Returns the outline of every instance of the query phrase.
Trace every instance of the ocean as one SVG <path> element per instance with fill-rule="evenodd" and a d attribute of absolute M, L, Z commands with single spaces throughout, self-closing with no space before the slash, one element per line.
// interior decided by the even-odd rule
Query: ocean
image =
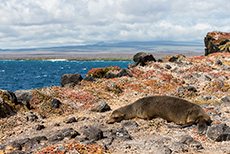
<path fill-rule="evenodd" d="M 72 74 L 79 73 L 84 78 L 89 70 L 93 68 L 104 67 L 114 66 L 118 66 L 123 69 L 127 67 L 128 63 L 132 63 L 132 61 L 55 61 L 57 60 L 51 61 L 28 61 L 8 60 L 0 60 L 0 89 L 8 90 L 13 91 L 24 89 L 30 89 L 46 87 L 53 86 L 61 86 L 61 76 L 65 74 Z"/>

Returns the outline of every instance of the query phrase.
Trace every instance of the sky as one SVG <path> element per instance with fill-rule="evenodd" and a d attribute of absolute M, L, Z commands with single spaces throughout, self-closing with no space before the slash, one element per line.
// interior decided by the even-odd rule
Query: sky
<path fill-rule="evenodd" d="M 34 1 L 30 0 L 0 0 L 0 49 L 30 48 L 41 47 L 66 46 L 71 45 L 83 45 L 94 44 L 100 42 L 144 41 L 157 41 L 161 40 L 180 41 L 195 41 L 202 42 L 208 31 L 219 31 L 230 32 L 230 20 L 229 16 L 230 4 L 228 0 L 38 0 Z"/>

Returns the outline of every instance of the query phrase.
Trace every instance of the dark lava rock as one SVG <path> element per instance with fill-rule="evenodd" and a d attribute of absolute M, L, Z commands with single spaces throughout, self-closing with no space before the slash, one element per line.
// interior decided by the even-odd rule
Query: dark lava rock
<path fill-rule="evenodd" d="M 202 95 L 201 98 L 206 101 L 209 100 L 213 99 L 212 98 L 212 96 L 210 95 Z"/>
<path fill-rule="evenodd" d="M 93 111 L 100 112 L 104 112 L 112 110 L 111 109 L 109 105 L 103 100 L 101 100 L 93 106 L 91 110 Z"/>
<path fill-rule="evenodd" d="M 79 133 L 72 128 L 66 128 L 68 129 L 64 129 L 60 132 L 62 133 L 64 137 L 73 138 L 74 138 L 79 135 L 81 135 Z"/>
<path fill-rule="evenodd" d="M 188 91 L 193 92 L 197 92 L 196 88 L 192 86 L 187 86 L 183 87 L 180 87 L 173 92 L 177 93 L 181 95 L 183 95 Z"/>
<path fill-rule="evenodd" d="M 122 69 L 120 72 L 116 73 L 112 71 L 108 71 L 105 76 L 106 76 L 107 79 L 121 77 L 126 76 L 133 77 L 133 75 L 128 73 L 126 69 Z"/>
<path fill-rule="evenodd" d="M 139 126 L 136 121 L 124 120 L 121 122 L 122 127 L 129 129 L 137 128 Z"/>
<path fill-rule="evenodd" d="M 89 140 L 96 141 L 102 139 L 103 139 L 103 133 L 101 129 L 97 127 L 91 126 L 88 127 L 84 130 L 83 135 L 85 135 Z"/>
<path fill-rule="evenodd" d="M 68 124 L 69 123 L 77 122 L 76 118 L 74 116 L 70 116 L 63 119 L 65 120 L 63 122 Z"/>
<path fill-rule="evenodd" d="M 117 74 L 117 78 L 118 77 L 126 76 L 133 77 L 133 75 L 128 73 L 127 70 L 128 69 L 123 69 Z"/>
<path fill-rule="evenodd" d="M 73 87 L 83 80 L 82 76 L 78 73 L 74 74 L 64 74 L 61 78 L 61 86 L 64 87 L 66 86 Z"/>
<path fill-rule="evenodd" d="M 173 56 L 171 58 L 170 56 L 169 62 L 173 62 L 177 61 L 179 57 Z"/>
<path fill-rule="evenodd" d="M 1 90 L 0 88 L 0 91 L 4 94 L 1 95 L 0 96 L 1 97 L 4 95 L 4 98 L 2 98 L 4 101 L 5 97 L 6 99 L 11 101 L 12 104 L 13 102 L 16 106 L 18 103 L 18 101 L 16 96 L 12 91 L 6 90 Z M 0 99 L 1 101 L 1 98 Z"/>
<path fill-rule="evenodd" d="M 226 102 L 230 102 L 230 96 L 223 96 L 221 99 L 221 101 Z"/>
<path fill-rule="evenodd" d="M 45 128 L 45 126 L 43 125 L 38 124 L 35 126 L 35 130 L 41 130 Z"/>
<path fill-rule="evenodd" d="M 137 65 L 144 66 L 146 65 L 146 62 L 151 61 L 157 62 L 156 61 L 152 54 L 151 54 L 144 52 L 140 52 L 136 54 L 135 54 L 133 58 L 133 62 L 134 60 L 136 67 Z"/>
<path fill-rule="evenodd" d="M 32 109 L 30 107 L 30 102 L 34 100 L 33 99 L 32 90 L 17 90 L 19 91 L 15 91 L 15 94 L 17 98 L 19 103 L 21 103 L 27 107 L 28 109 Z"/>
<path fill-rule="evenodd" d="M 129 135 L 128 131 L 121 127 L 122 128 L 116 128 L 112 130 L 111 135 L 117 138 L 119 138 L 125 140 L 132 140 L 132 138 L 130 134 Z"/>
<path fill-rule="evenodd" d="M 50 106 L 54 109 L 60 108 L 61 103 L 62 104 L 58 99 L 54 99 L 50 102 Z"/>
<path fill-rule="evenodd" d="M 37 117 L 33 112 L 28 112 L 25 114 L 27 114 L 26 118 L 28 122 L 29 121 L 32 122 L 37 120 L 38 119 L 38 115 Z"/>
<path fill-rule="evenodd" d="M 216 65 L 222 65 L 223 64 L 221 60 L 217 59 L 215 62 Z"/>
<path fill-rule="evenodd" d="M 91 82 L 96 81 L 96 78 L 92 77 L 94 76 L 88 75 L 83 79 L 86 81 L 93 81 Z"/>
<path fill-rule="evenodd" d="M 197 92 L 196 88 L 192 86 L 186 86 L 181 88 L 185 89 L 189 91 L 196 92 Z"/>
<path fill-rule="evenodd" d="M 18 104 L 17 98 L 16 97 L 14 93 L 10 91 L 6 90 L 1 90 L 0 88 L 0 118 L 4 118 L 5 117 L 14 115 L 17 112 L 14 106 Z"/>
<path fill-rule="evenodd" d="M 209 128 L 207 132 L 207 136 L 211 139 L 218 142 L 227 141 L 229 141 L 230 139 L 230 127 L 225 124 L 216 124 L 210 127 Z"/>
<path fill-rule="evenodd" d="M 230 43 L 229 45 L 230 39 L 230 33 L 215 31 L 211 32 L 208 32 L 204 40 L 206 49 L 205 50 L 205 55 L 212 54 L 210 53 L 223 52 L 230 52 Z"/>
<path fill-rule="evenodd" d="M 49 140 L 51 142 L 64 140 L 62 139 L 66 138 L 70 138 L 68 139 L 74 138 L 79 135 L 80 135 L 79 133 L 72 128 L 66 128 L 68 129 L 64 129 L 60 130 L 53 134 L 54 135 L 50 137 Z"/>
<path fill-rule="evenodd" d="M 171 69 L 172 67 L 170 65 L 166 64 L 165 67 L 167 69 Z"/>
<path fill-rule="evenodd" d="M 202 149 L 203 149 L 203 147 L 200 142 L 199 142 L 195 140 L 189 135 L 186 135 L 182 136 L 182 137 L 180 142 L 189 146 L 197 150 Z"/>

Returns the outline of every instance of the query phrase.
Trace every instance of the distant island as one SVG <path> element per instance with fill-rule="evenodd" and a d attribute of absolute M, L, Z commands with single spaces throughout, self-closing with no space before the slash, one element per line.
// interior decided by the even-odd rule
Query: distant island
<path fill-rule="evenodd" d="M 137 52 L 142 51 L 151 53 L 155 55 L 156 53 L 156 57 L 160 57 L 169 55 L 177 53 L 182 53 L 191 54 L 191 56 L 197 55 L 201 55 L 204 51 L 204 46 L 203 42 L 194 42 L 172 41 L 140 41 L 136 42 L 126 42 L 108 43 L 100 42 L 96 44 L 88 45 L 66 46 L 51 47 L 41 48 L 34 48 L 12 49 L 0 49 L 0 59 L 20 59 L 24 60 L 28 59 L 31 60 L 54 59 L 82 60 L 130 60 L 133 54 Z"/>

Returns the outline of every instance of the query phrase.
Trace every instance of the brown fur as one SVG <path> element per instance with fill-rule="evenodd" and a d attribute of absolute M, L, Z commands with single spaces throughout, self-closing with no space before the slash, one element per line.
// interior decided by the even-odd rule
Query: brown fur
<path fill-rule="evenodd" d="M 178 98 L 169 96 L 150 96 L 139 99 L 133 103 L 113 111 L 109 118 L 108 117 L 107 123 L 110 123 L 119 122 L 123 120 L 131 119 L 136 117 L 144 119 L 148 119 L 148 120 L 159 117 L 183 126 L 189 126 L 195 123 L 199 124 L 198 125 L 198 132 L 202 134 L 206 131 L 207 127 L 207 125 L 211 124 L 211 120 L 209 115 L 198 105 L 190 102 L 183 99 Z"/>

